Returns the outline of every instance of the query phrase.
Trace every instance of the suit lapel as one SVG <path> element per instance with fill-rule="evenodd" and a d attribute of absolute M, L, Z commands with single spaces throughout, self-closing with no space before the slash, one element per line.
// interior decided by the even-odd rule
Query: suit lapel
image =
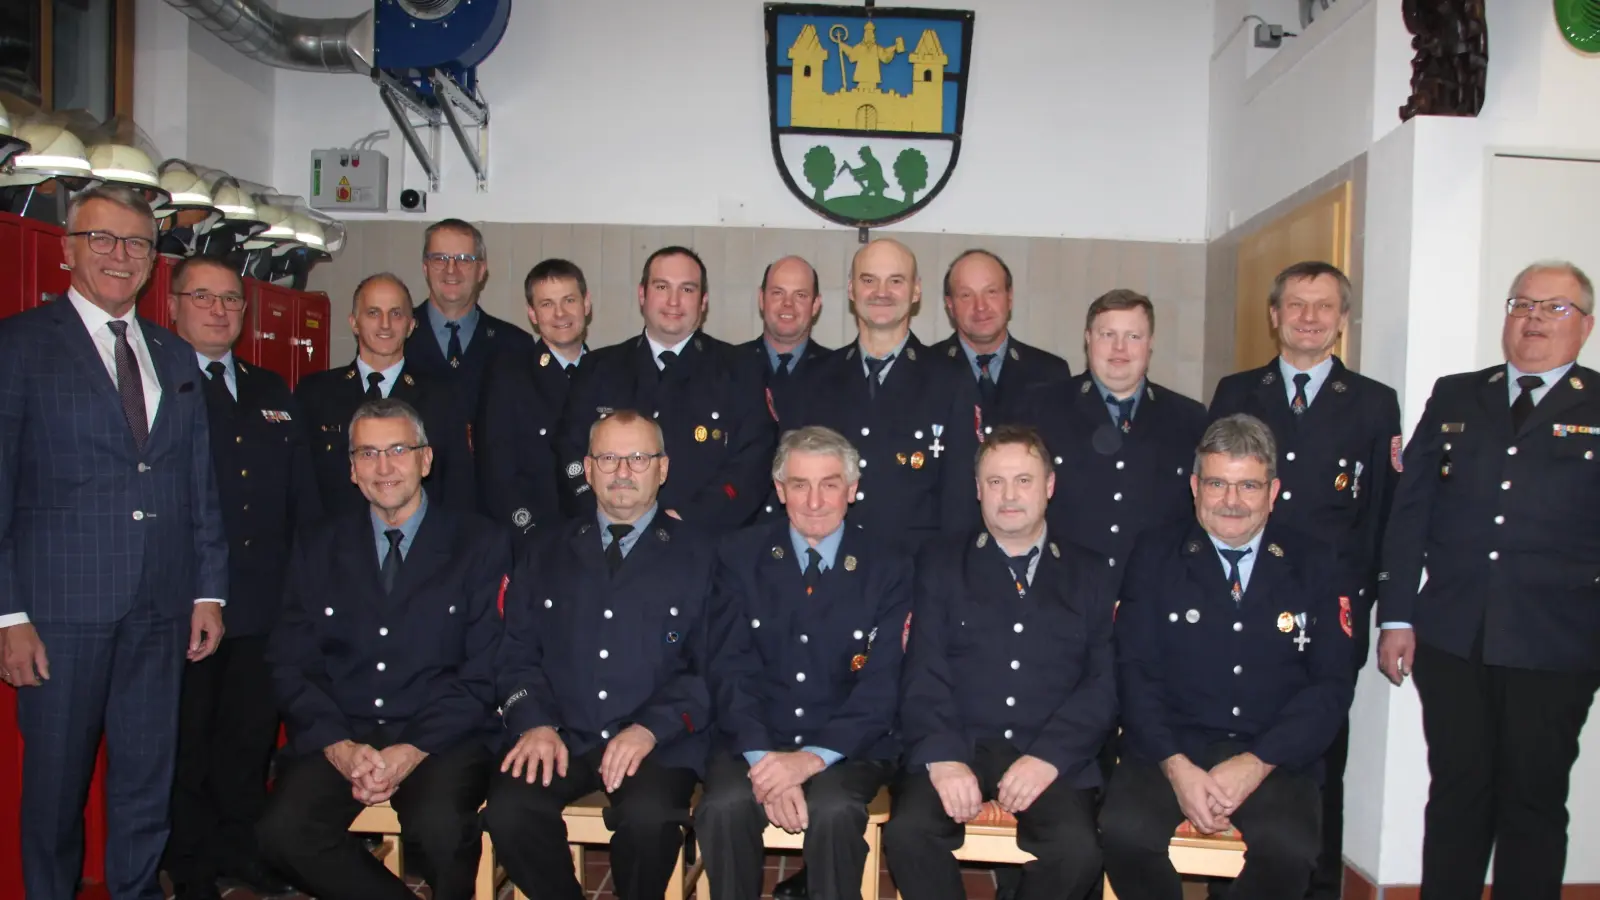
<path fill-rule="evenodd" d="M 153 443 L 159 438 L 163 438 L 170 427 L 169 422 L 175 414 L 173 410 L 177 399 L 177 393 L 184 384 L 189 384 L 192 390 L 197 388 L 198 366 L 187 365 L 187 372 L 177 371 L 166 346 L 152 328 L 146 327 L 148 323 L 140 320 L 139 324 L 161 389 L 161 394 L 150 430 L 148 443 Z"/>
<path fill-rule="evenodd" d="M 348 525 L 335 529 L 336 539 L 346 549 L 337 555 L 346 574 L 346 583 L 365 587 L 363 593 L 375 608 L 381 609 L 387 601 L 381 582 L 378 547 L 371 522 L 371 515 L 368 507 L 364 504 L 359 510 L 348 513 Z"/>
<path fill-rule="evenodd" d="M 1191 578 L 1202 587 L 1205 597 L 1225 596 L 1229 588 L 1226 571 L 1222 567 L 1222 562 L 1208 534 L 1196 521 L 1191 526 L 1186 541 L 1180 549 Z"/>
<path fill-rule="evenodd" d="M 1282 374 L 1277 358 L 1252 373 L 1256 381 L 1255 392 L 1258 408 L 1269 425 L 1277 429 L 1293 425 L 1294 416 L 1288 399 L 1287 388 L 1283 381 Z"/>
<path fill-rule="evenodd" d="M 118 419 L 122 419 L 121 401 L 114 380 L 108 372 L 93 338 L 74 308 L 69 298 L 64 295 L 50 307 L 56 317 L 56 324 L 61 330 L 63 341 L 78 370 L 85 373 L 95 389 L 95 393 L 106 403 Z M 129 444 L 131 449 L 132 439 L 130 431 Z"/>
<path fill-rule="evenodd" d="M 1282 555 L 1282 549 L 1274 540 L 1274 531 L 1269 524 L 1265 530 L 1253 561 L 1249 581 L 1241 605 L 1252 604 L 1252 598 L 1271 597 L 1275 592 L 1275 586 L 1288 574 L 1289 564 Z M 1253 602 L 1265 602 L 1258 599 Z"/>
<path fill-rule="evenodd" d="M 447 510 L 430 504 L 406 555 L 388 603 L 399 608 L 409 601 L 410 595 L 422 586 L 448 563 L 454 525 Z"/>
<path fill-rule="evenodd" d="M 568 545 L 574 557 L 595 576 L 603 581 L 609 580 L 602 544 L 602 539 L 597 522 L 591 517 L 583 521 L 574 521 L 568 541 Z"/>
<path fill-rule="evenodd" d="M 1486 375 L 1478 386 L 1478 400 L 1484 411 L 1485 419 L 1496 435 L 1503 440 L 1511 432 L 1510 395 L 1507 380 L 1508 368 L 1502 365 Z M 1530 416 L 1530 421 L 1536 417 L 1538 411 L 1536 407 L 1534 416 Z M 1555 393 L 1553 386 L 1550 393 Z M 1548 394 L 1545 399 L 1550 399 Z"/>
<path fill-rule="evenodd" d="M 1302 415 L 1306 426 L 1316 427 L 1326 424 L 1331 425 L 1350 421 L 1343 414 L 1352 401 L 1348 388 L 1349 372 L 1338 357 L 1333 357 L 1333 365 L 1327 377 Z"/>
<path fill-rule="evenodd" d="M 1600 381 L 1594 378 L 1593 374 L 1575 364 L 1560 381 L 1553 385 L 1536 405 L 1518 433 L 1518 437 L 1549 426 L 1561 414 L 1584 402 L 1586 390 L 1591 386 L 1600 387 Z"/>

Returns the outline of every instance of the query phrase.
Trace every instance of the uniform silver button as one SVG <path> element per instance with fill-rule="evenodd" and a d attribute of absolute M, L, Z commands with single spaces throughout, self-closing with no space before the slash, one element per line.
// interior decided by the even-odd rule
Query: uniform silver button
<path fill-rule="evenodd" d="M 1510 490 L 1512 483 L 1509 479 L 1501 483 L 1501 490 Z"/>
<path fill-rule="evenodd" d="M 802 634 L 799 637 L 800 642 L 804 644 L 804 643 L 808 643 L 809 640 L 808 635 Z"/>
<path fill-rule="evenodd" d="M 1004 730 L 1003 736 L 1007 739 L 1011 739 L 1013 735 L 1013 731 L 1010 729 Z"/>
<path fill-rule="evenodd" d="M 1169 615 L 1169 621 L 1174 623 L 1178 621 L 1178 614 L 1175 612 L 1171 612 Z"/>
<path fill-rule="evenodd" d="M 1013 629 L 1015 633 L 1022 633 L 1024 629 L 1023 624 L 1019 622 L 1014 624 L 1014 628 Z"/>
<path fill-rule="evenodd" d="M 857 640 L 862 639 L 863 635 L 863 631 L 859 630 L 853 631 L 853 638 Z"/>
<path fill-rule="evenodd" d="M 761 624 L 759 619 L 751 619 L 751 628 L 759 628 Z"/>
<path fill-rule="evenodd" d="M 602 690 L 598 692 L 598 699 L 603 700 L 607 699 L 608 694 L 606 690 Z"/>
<path fill-rule="evenodd" d="M 801 736 L 797 735 L 794 738 L 794 743 L 797 745 L 801 745 L 803 742 Z"/>
<path fill-rule="evenodd" d="M 870 428 L 866 427 L 863 427 L 860 432 L 863 437 L 870 435 Z"/>
<path fill-rule="evenodd" d="M 669 615 L 676 617 L 679 613 L 678 608 L 674 606 L 669 608 Z"/>
<path fill-rule="evenodd" d="M 148 472 L 150 468 L 146 463 L 140 462 L 137 467 L 138 472 L 143 473 Z"/>
<path fill-rule="evenodd" d="M 1507 447 L 1507 455 L 1513 456 L 1517 454 L 1517 449 L 1515 446 Z"/>
<path fill-rule="evenodd" d="M 544 607 L 548 609 L 553 607 L 553 601 L 547 597 L 544 601 Z"/>
<path fill-rule="evenodd" d="M 1497 515 L 1494 519 L 1495 524 L 1499 525 L 1503 525 L 1505 520 L 1503 515 Z"/>
<path fill-rule="evenodd" d="M 1016 660 L 1012 660 L 1010 664 L 1010 668 L 1014 671 L 1020 669 L 1020 661 Z"/>
<path fill-rule="evenodd" d="M 381 672 L 386 670 L 386 664 L 380 661 L 376 665 L 376 669 Z"/>
<path fill-rule="evenodd" d="M 387 636 L 389 632 L 388 631 L 387 627 L 380 627 L 378 631 L 380 636 Z"/>
<path fill-rule="evenodd" d="M 609 619 L 613 618 L 613 612 L 608 609 L 603 612 L 604 618 Z"/>
<path fill-rule="evenodd" d="M 1113 568 L 1116 564 L 1116 561 L 1113 557 L 1108 559 L 1108 565 Z"/>
<path fill-rule="evenodd" d="M 544 436 L 548 433 L 546 428 L 540 428 L 538 433 L 542 436 Z"/>
<path fill-rule="evenodd" d="M 715 420 L 719 420 L 719 412 L 713 411 L 710 415 L 711 419 Z"/>
<path fill-rule="evenodd" d="M 804 682 L 806 678 L 806 674 L 802 672 L 796 674 L 796 682 Z"/>
<path fill-rule="evenodd" d="M 324 611 L 325 616 L 332 616 L 334 613 L 334 609 L 331 607 L 326 607 Z"/>
<path fill-rule="evenodd" d="M 1233 667 L 1233 674 L 1238 675 L 1242 673 L 1242 666 L 1237 665 Z"/>
<path fill-rule="evenodd" d="M 1233 707 L 1231 711 L 1233 716 L 1240 716 L 1241 712 L 1239 707 Z"/>
<path fill-rule="evenodd" d="M 993 430 L 992 426 L 985 426 L 984 431 L 986 435 L 991 434 Z"/>
<path fill-rule="evenodd" d="M 1347 467 L 1347 459 L 1341 458 L 1337 464 L 1342 468 Z"/>
<path fill-rule="evenodd" d="M 1121 470 L 1125 468 L 1125 462 L 1121 460 L 1118 460 L 1115 465 L 1115 469 Z"/>
<path fill-rule="evenodd" d="M 605 649 L 601 649 L 598 654 L 600 659 L 607 659 L 609 656 L 609 652 Z"/>
<path fill-rule="evenodd" d="M 1008 707 L 1015 707 L 1015 697 L 1007 697 L 1005 702 Z"/>
<path fill-rule="evenodd" d="M 1113 524 L 1110 528 L 1110 533 L 1119 533 L 1120 529 L 1118 524 Z"/>
<path fill-rule="evenodd" d="M 919 429 L 914 432 L 914 438 L 917 440 L 922 440 L 924 436 L 923 431 Z"/>
<path fill-rule="evenodd" d="M 1497 551 L 1489 551 L 1488 558 L 1492 561 L 1498 560 L 1499 556 Z"/>
<path fill-rule="evenodd" d="M 765 512 L 770 513 L 773 511 L 773 507 L 769 505 L 765 507 Z"/>
<path fill-rule="evenodd" d="M 1292 492 L 1288 491 L 1283 491 L 1282 495 L 1282 499 L 1287 500 L 1292 499 Z"/>
<path fill-rule="evenodd" d="M 1113 496 L 1114 501 L 1121 501 L 1122 497 L 1123 496 L 1121 492 L 1116 492 Z"/>
<path fill-rule="evenodd" d="M 382 708 L 385 702 L 380 698 L 376 698 L 374 702 L 375 707 Z"/>
<path fill-rule="evenodd" d="M 1587 460 L 1593 460 L 1594 456 L 1594 452 L 1591 450 L 1587 450 L 1589 451 L 1585 451 L 1584 458 Z"/>
<path fill-rule="evenodd" d="M 1243 626 L 1242 622 L 1235 622 L 1232 629 L 1236 632 L 1242 632 Z"/>
<path fill-rule="evenodd" d="M 859 468 L 863 468 L 867 467 L 867 460 L 863 458 L 858 460 L 858 464 Z"/>
<path fill-rule="evenodd" d="M 1286 460 L 1291 462 L 1295 460 L 1296 456 L 1295 452 L 1291 451 L 1287 452 L 1285 456 Z"/>
<path fill-rule="evenodd" d="M 804 713 L 803 708 L 796 708 L 794 713 L 796 717 L 803 717 Z"/>
<path fill-rule="evenodd" d="M 859 501 L 864 500 L 864 492 L 858 491 L 856 494 L 856 500 Z"/>
<path fill-rule="evenodd" d="M 1057 465 L 1063 464 L 1063 458 L 1057 455 L 1054 459 L 1054 463 Z"/>
<path fill-rule="evenodd" d="M 453 615 L 456 611 L 456 606 L 452 605 L 448 607 L 448 613 Z"/>
<path fill-rule="evenodd" d="M 132 512 L 132 519 L 136 521 L 142 521 L 144 517 L 144 513 L 142 511 L 136 510 Z"/>
<path fill-rule="evenodd" d="M 1443 444 L 1443 450 L 1447 452 L 1452 449 L 1452 445 L 1449 441 Z"/>
<path fill-rule="evenodd" d="M 608 730 L 602 730 L 600 736 L 604 739 L 609 739 L 610 736 Z"/>
<path fill-rule="evenodd" d="M 653 418 L 658 419 L 659 417 L 659 411 L 655 411 L 652 415 Z"/>

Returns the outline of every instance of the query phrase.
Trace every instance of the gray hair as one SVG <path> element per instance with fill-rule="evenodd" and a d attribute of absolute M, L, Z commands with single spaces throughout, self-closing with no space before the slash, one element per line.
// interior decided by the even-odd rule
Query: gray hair
<path fill-rule="evenodd" d="M 473 239 L 474 247 L 474 254 L 481 263 L 487 260 L 486 247 L 485 241 L 481 230 L 471 223 L 459 218 L 448 218 L 433 223 L 426 228 L 424 236 L 424 253 L 426 253 L 432 238 L 438 231 L 452 231 L 468 235 Z"/>
<path fill-rule="evenodd" d="M 1233 459 L 1254 458 L 1266 464 L 1269 479 L 1277 478 L 1277 445 L 1272 430 L 1261 420 L 1245 413 L 1238 413 L 1215 420 L 1205 431 L 1196 452 L 1192 471 L 1197 478 L 1201 473 L 1201 458 L 1206 455 L 1223 454 Z"/>
<path fill-rule="evenodd" d="M 1520 295 L 1525 280 L 1535 274 L 1546 272 L 1560 272 L 1571 276 L 1578 282 L 1585 307 L 1584 311 L 1586 315 L 1594 313 L 1594 288 L 1591 280 L 1584 271 L 1569 261 L 1556 259 L 1538 260 L 1524 268 L 1515 278 L 1510 289 L 1510 296 L 1515 297 Z"/>
<path fill-rule="evenodd" d="M 647 417 L 635 410 L 629 409 L 618 409 L 610 412 L 601 414 L 590 427 L 588 439 L 588 450 L 592 454 L 594 447 L 594 439 L 601 425 L 609 421 L 614 421 L 624 425 L 639 422 L 648 423 L 654 432 L 658 452 L 665 452 L 664 434 L 657 420 L 652 417 Z"/>
<path fill-rule="evenodd" d="M 835 456 L 841 461 L 844 471 L 844 477 L 847 484 L 857 484 L 860 476 L 860 454 L 850 441 L 838 432 L 824 426 L 807 426 L 785 432 L 781 437 L 773 462 L 771 472 L 774 481 L 783 481 L 786 476 L 786 466 L 789 456 L 794 453 L 804 453 Z"/>
<path fill-rule="evenodd" d="M 120 184 L 101 184 L 73 195 L 67 205 L 66 221 L 68 231 L 76 231 L 75 222 L 80 209 L 89 202 L 99 200 L 108 202 L 138 214 L 148 222 L 151 235 L 155 236 L 156 228 L 154 214 L 151 206 L 138 191 Z"/>
<path fill-rule="evenodd" d="M 418 445 L 428 445 L 428 439 L 425 427 L 419 414 L 411 405 L 400 399 L 390 397 L 366 401 L 360 405 L 353 415 L 347 433 L 347 440 L 353 440 L 355 426 L 363 420 L 404 418 L 413 426 Z"/>

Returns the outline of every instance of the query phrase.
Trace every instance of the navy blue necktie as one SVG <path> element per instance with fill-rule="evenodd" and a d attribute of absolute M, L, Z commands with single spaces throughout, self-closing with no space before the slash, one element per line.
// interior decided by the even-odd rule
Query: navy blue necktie
<path fill-rule="evenodd" d="M 868 371 L 869 398 L 875 398 L 881 379 L 884 370 L 894 358 L 892 354 L 886 358 L 866 357 L 864 361 Z"/>
<path fill-rule="evenodd" d="M 1311 379 L 1310 375 L 1306 373 L 1299 373 L 1294 376 L 1295 392 L 1291 405 L 1293 413 L 1298 417 L 1304 414 L 1308 406 L 1308 401 L 1305 389 Z"/>
<path fill-rule="evenodd" d="M 392 593 L 403 561 L 400 545 L 404 535 L 401 529 L 387 529 L 384 534 L 389 543 L 389 548 L 382 563 L 380 574 L 383 587 L 386 594 Z"/>
<path fill-rule="evenodd" d="M 1124 399 L 1118 399 L 1108 393 L 1106 399 L 1107 403 L 1115 406 L 1117 410 L 1118 427 L 1125 433 L 1131 432 L 1131 423 L 1137 395 L 1132 395 Z"/>
<path fill-rule="evenodd" d="M 1513 429 L 1514 433 L 1520 432 L 1534 408 L 1533 392 L 1544 385 L 1544 381 L 1542 377 L 1535 375 L 1518 376 L 1517 383 L 1521 390 L 1511 407 Z"/>
<path fill-rule="evenodd" d="M 456 322 L 447 322 L 445 327 L 450 331 L 446 352 L 447 357 L 452 367 L 458 367 L 463 350 L 459 334 L 461 326 Z"/>
<path fill-rule="evenodd" d="M 1244 557 L 1251 553 L 1250 547 L 1243 549 L 1219 549 L 1219 552 L 1229 564 L 1229 577 L 1232 598 L 1237 604 L 1242 601 L 1244 590 L 1239 566 Z"/>

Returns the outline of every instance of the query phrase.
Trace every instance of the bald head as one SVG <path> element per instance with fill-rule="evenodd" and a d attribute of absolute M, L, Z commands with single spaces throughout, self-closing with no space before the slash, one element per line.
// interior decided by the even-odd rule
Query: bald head
<path fill-rule="evenodd" d="M 917 262 L 913 253 L 906 245 L 892 238 L 877 238 L 862 246 L 853 256 L 851 266 L 852 281 L 861 270 L 864 260 L 870 259 L 876 265 L 887 259 L 903 262 L 909 270 L 909 276 L 913 281 L 918 278 Z"/>
<path fill-rule="evenodd" d="M 763 336 L 777 353 L 789 352 L 806 340 L 821 308 L 818 276 L 813 266 L 799 256 L 787 256 L 767 266 L 758 300 L 763 323 Z"/>
<path fill-rule="evenodd" d="M 882 333 L 887 341 L 897 342 L 908 329 L 915 305 L 920 299 L 920 284 L 915 257 L 906 246 L 895 240 L 885 238 L 872 241 L 859 250 L 852 260 L 849 293 L 858 327 L 863 332 Z"/>

